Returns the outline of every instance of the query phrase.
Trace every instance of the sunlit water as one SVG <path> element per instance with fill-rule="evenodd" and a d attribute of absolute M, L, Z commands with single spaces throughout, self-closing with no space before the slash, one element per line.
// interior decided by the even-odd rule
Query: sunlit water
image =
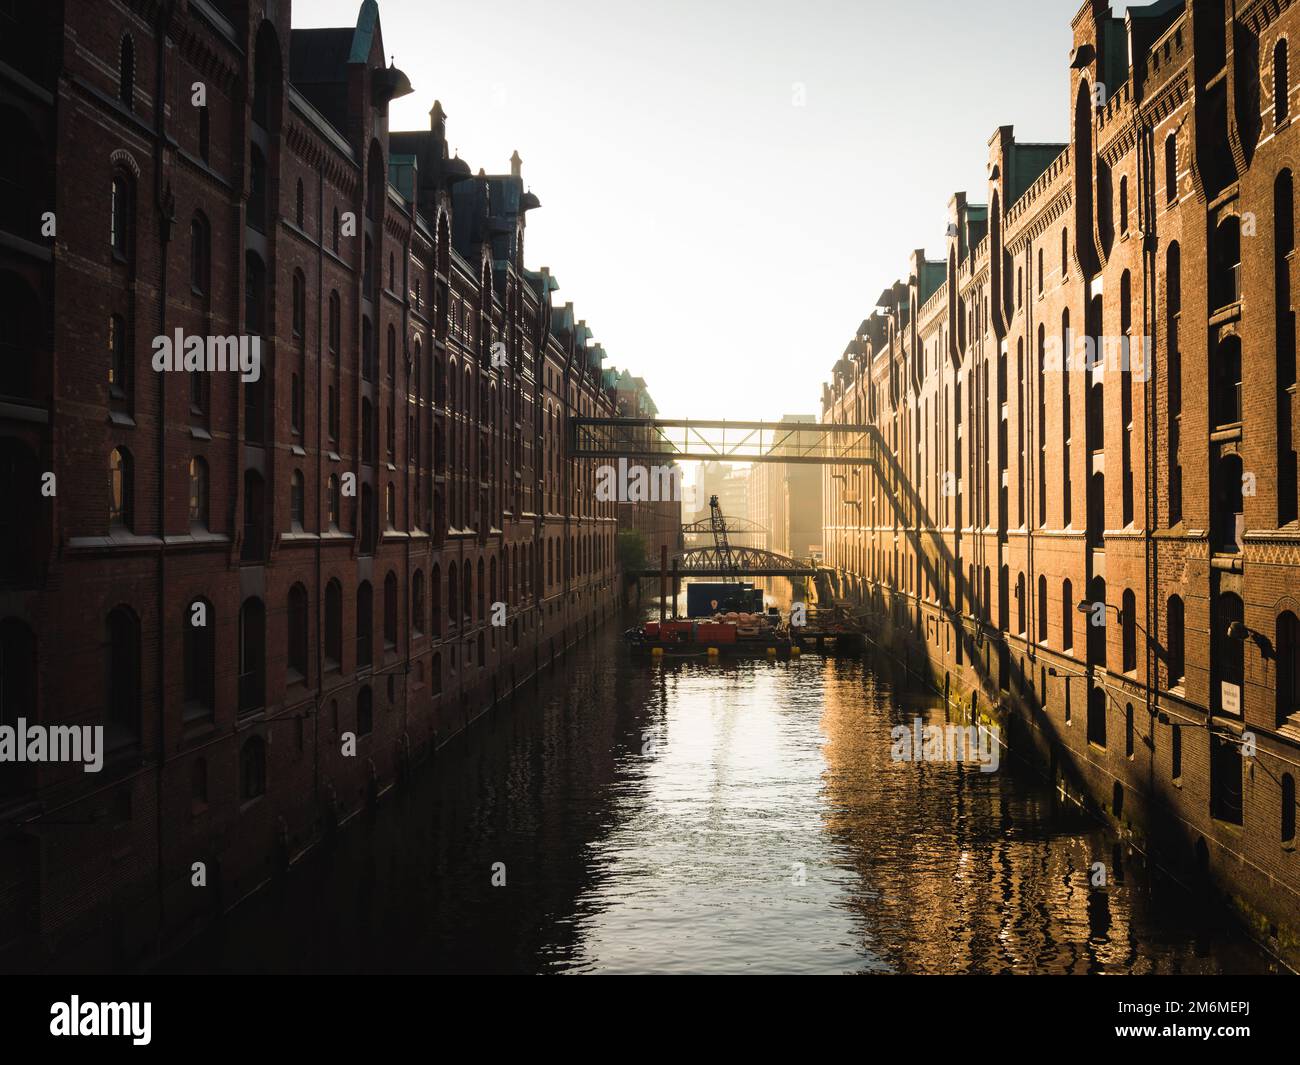
<path fill-rule="evenodd" d="M 577 650 L 550 675 L 457 740 L 379 807 L 168 962 L 167 969 L 257 971 L 668 972 L 1266 972 L 1269 962 L 1219 913 L 1151 870 L 1092 822 L 1058 809 L 1042 781 L 1007 764 L 989 775 L 970 765 L 891 762 L 889 730 L 918 716 L 942 722 L 943 709 L 896 693 L 861 661 L 821 659 L 708 665 L 704 659 L 662 667 L 630 658 L 612 629 Z M 1096 861 L 1107 866 L 1107 887 L 1091 885 Z"/>

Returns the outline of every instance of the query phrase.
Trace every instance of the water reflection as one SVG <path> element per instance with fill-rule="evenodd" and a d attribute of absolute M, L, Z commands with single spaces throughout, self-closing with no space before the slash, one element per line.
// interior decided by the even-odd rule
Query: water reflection
<path fill-rule="evenodd" d="M 190 971 L 723 972 L 1250 972 L 1267 970 L 1267 960 L 1216 913 L 1206 913 L 1091 823 L 1056 809 L 1051 790 L 1011 769 L 983 775 L 976 766 L 890 760 L 890 728 L 916 717 L 942 722 L 942 709 L 901 697 L 860 662 L 822 660 L 657 666 L 629 659 L 611 630 L 572 656 L 510 709 L 478 725 L 394 798 L 173 958 L 165 968 Z M 1096 886 L 1096 862 L 1105 866 L 1106 885 Z"/>

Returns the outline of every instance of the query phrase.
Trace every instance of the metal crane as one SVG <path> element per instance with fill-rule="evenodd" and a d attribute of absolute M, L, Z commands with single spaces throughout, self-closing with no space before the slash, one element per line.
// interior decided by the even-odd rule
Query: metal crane
<path fill-rule="evenodd" d="M 720 567 L 727 573 L 723 580 L 730 582 L 739 580 L 739 567 L 732 553 L 727 534 L 727 528 L 717 494 L 710 496 L 710 522 Z"/>

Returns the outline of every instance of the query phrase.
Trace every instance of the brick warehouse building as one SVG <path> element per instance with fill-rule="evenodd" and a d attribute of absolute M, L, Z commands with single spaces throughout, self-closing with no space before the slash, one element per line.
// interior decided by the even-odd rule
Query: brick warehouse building
<path fill-rule="evenodd" d="M 1151 844 L 1169 863 L 1217 881 L 1264 940 L 1293 960 L 1300 956 L 1300 857 L 1296 853 L 1296 780 L 1300 773 L 1300 678 L 1296 667 L 1300 582 L 1296 449 L 1296 191 L 1300 60 L 1288 63 L 1291 37 L 1300 42 L 1300 8 L 1273 0 L 1164 0 L 1113 18 L 1106 3 L 1090 0 L 1073 19 L 1070 142 L 1022 145 L 1005 126 L 990 138 L 986 203 L 952 197 L 943 260 L 912 254 L 907 277 L 886 289 L 836 365 L 823 394 L 823 421 L 869 425 L 879 453 L 874 465 L 827 469 L 824 511 L 827 560 L 840 596 L 866 605 L 888 642 L 920 662 L 953 702 L 999 709 L 1013 739 L 1041 750 L 1062 788 L 1106 812 L 1132 840 Z"/>
<path fill-rule="evenodd" d="M 524 268 L 525 214 L 540 203 L 524 186 L 517 154 L 507 175 L 487 175 L 448 155 L 443 109 L 435 102 L 427 131 L 389 132 L 388 102 L 412 89 L 385 55 L 376 2 L 364 0 L 355 28 L 292 30 L 289 0 L 117 0 L 0 6 L 0 108 L 9 144 L 0 203 L 0 446 L 6 506 L 0 525 L 0 719 L 106 726 L 107 762 L 98 775 L 71 764 L 0 765 L 0 948 L 30 964 L 33 941 L 84 960 L 126 965 L 183 936 L 254 888 L 390 785 L 411 761 L 435 748 L 607 617 L 616 602 L 615 505 L 594 499 L 595 464 L 568 460 L 564 442 L 569 417 L 615 413 L 590 330 L 554 298 L 555 278 Z M 260 337 L 261 377 L 245 384 L 237 372 L 155 372 L 153 337 L 174 334 Z M 206 863 L 207 888 L 192 887 L 193 862 Z"/>

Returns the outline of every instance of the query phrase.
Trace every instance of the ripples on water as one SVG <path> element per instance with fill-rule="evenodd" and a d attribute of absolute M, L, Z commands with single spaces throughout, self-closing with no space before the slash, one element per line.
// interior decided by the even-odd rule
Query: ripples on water
<path fill-rule="evenodd" d="M 540 684 L 454 742 L 407 787 L 345 829 L 337 840 L 178 954 L 166 967 L 190 971 L 727 972 L 838 973 L 869 972 L 1254 972 L 1268 969 L 1267 960 L 1226 921 L 1147 868 L 1090 821 L 1059 810 L 1044 783 L 1009 766 L 989 775 L 972 766 L 891 761 L 889 729 L 918 716 L 941 723 L 944 710 L 911 697 L 901 699 L 863 663 L 809 657 L 789 662 L 685 663 L 662 667 L 631 659 L 611 630 L 576 651 Z M 1109 887 L 1091 887 L 1091 866 L 1100 860 L 1109 868 Z M 506 886 L 492 887 L 493 863 L 505 864 Z"/>

